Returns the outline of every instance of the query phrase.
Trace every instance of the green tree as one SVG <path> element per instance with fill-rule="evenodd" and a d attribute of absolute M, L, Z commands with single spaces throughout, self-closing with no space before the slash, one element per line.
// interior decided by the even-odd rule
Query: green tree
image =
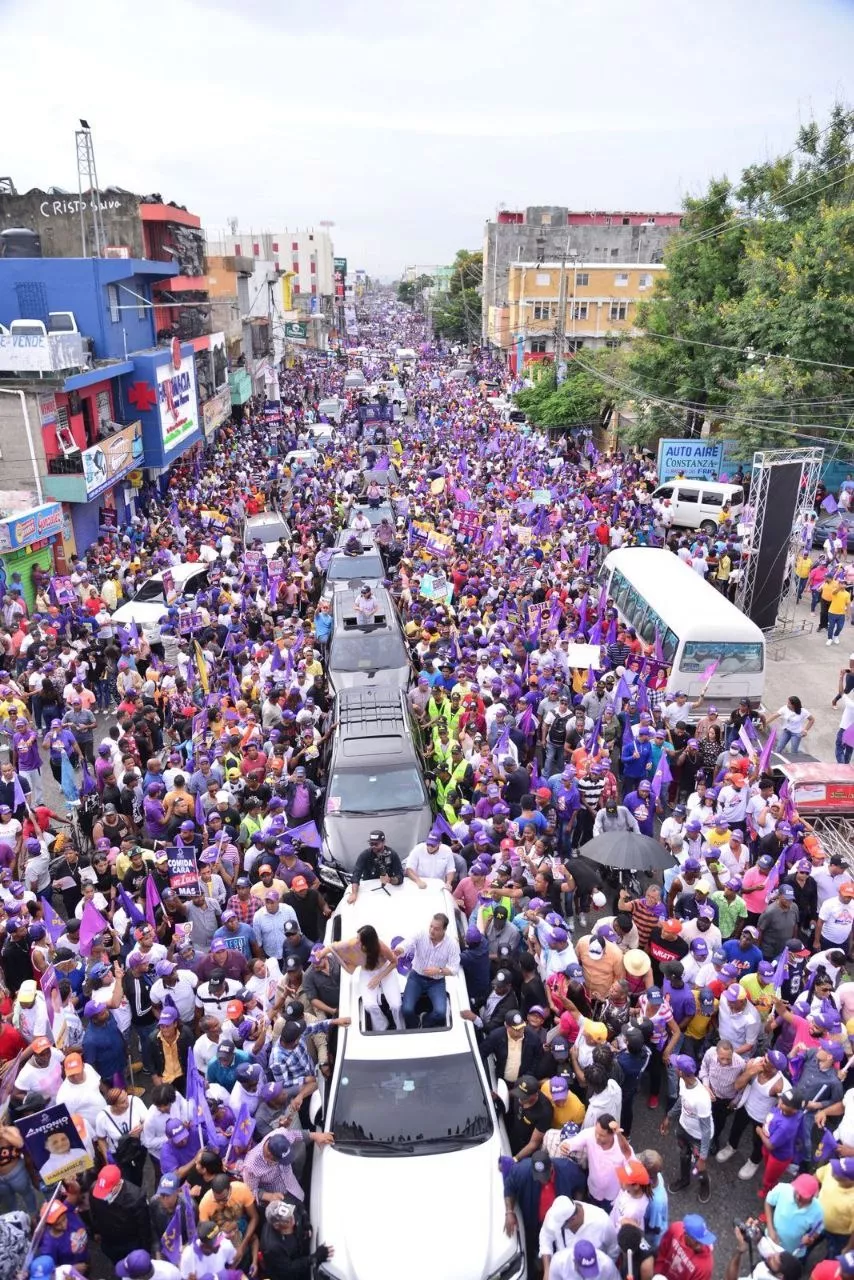
<path fill-rule="evenodd" d="M 397 296 L 399 301 L 412 305 L 417 297 L 421 295 L 424 289 L 431 287 L 435 284 L 433 277 L 423 272 L 416 280 L 399 282 L 397 289 Z"/>
<path fill-rule="evenodd" d="M 670 241 L 665 254 L 667 277 L 657 283 L 653 296 L 638 309 L 637 325 L 648 332 L 630 348 L 623 392 L 634 397 L 639 434 L 697 434 L 702 426 L 740 439 L 746 449 L 790 444 L 806 438 L 843 442 L 854 390 L 854 211 L 851 206 L 853 113 L 837 105 L 823 129 L 813 122 L 800 130 L 792 153 L 746 168 L 737 184 L 715 179 L 703 200 L 686 200 L 682 231 Z"/>
<path fill-rule="evenodd" d="M 620 397 L 614 385 L 622 368 L 622 356 L 617 350 L 606 349 L 595 353 L 586 353 L 568 359 L 566 379 L 558 386 L 554 369 L 550 367 L 542 372 L 533 387 L 524 389 L 517 394 L 516 402 L 535 425 L 546 427 L 567 426 L 603 420 L 606 414 L 614 408 Z"/>
<path fill-rule="evenodd" d="M 450 293 L 455 294 L 469 290 L 476 290 L 482 285 L 483 271 L 483 253 L 464 250 L 459 250 L 452 265 L 452 273 L 450 283 Z"/>
<path fill-rule="evenodd" d="M 439 300 L 432 310 L 433 329 L 437 335 L 451 341 L 470 345 L 479 341 L 481 324 L 481 305 L 480 288 L 482 283 L 483 265 L 483 253 L 458 250 L 453 264 L 448 294 Z"/>

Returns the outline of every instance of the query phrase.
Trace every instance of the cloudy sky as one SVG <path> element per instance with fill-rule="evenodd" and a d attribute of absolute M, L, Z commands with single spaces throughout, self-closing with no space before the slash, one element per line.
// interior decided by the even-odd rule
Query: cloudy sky
<path fill-rule="evenodd" d="M 683 0 L 492 0 L 481 6 L 450 0 L 151 0 L 87 0 L 83 6 L 56 0 L 0 0 L 0 73 L 4 103 L 0 173 L 11 175 L 19 191 L 54 185 L 77 190 L 73 128 L 82 114 L 93 126 L 100 183 L 163 194 L 199 213 L 208 229 L 221 229 L 232 214 L 245 227 L 305 226 L 330 218 L 337 251 L 372 273 L 397 274 L 406 263 L 445 263 L 459 247 L 480 247 L 483 223 L 497 208 L 553 203 L 579 208 L 676 209 L 684 193 L 699 193 L 712 175 L 737 173 L 745 163 L 790 149 L 798 124 L 814 115 L 823 120 L 834 98 L 854 99 L 854 4 L 849 0 Z"/>

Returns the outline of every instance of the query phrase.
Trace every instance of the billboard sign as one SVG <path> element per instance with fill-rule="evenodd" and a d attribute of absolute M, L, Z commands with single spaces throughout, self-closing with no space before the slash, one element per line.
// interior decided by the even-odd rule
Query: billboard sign
<path fill-rule="evenodd" d="M 63 513 L 61 503 L 48 503 L 36 508 L 10 516 L 0 522 L 0 551 L 8 551 L 18 549 L 62 533 L 63 525 Z"/>
<path fill-rule="evenodd" d="M 202 415 L 204 432 L 205 436 L 209 436 L 221 425 L 231 418 L 231 392 L 227 386 L 219 391 L 202 405 Z"/>
<path fill-rule="evenodd" d="M 133 469 L 142 465 L 143 451 L 140 421 L 136 422 L 82 452 L 82 460 L 88 501 L 110 489 L 114 483 L 125 476 Z"/>
<path fill-rule="evenodd" d="M 722 469 L 724 445 L 723 440 L 673 438 L 659 440 L 657 467 L 660 484 L 680 476 L 693 480 L 717 480 Z"/>
<path fill-rule="evenodd" d="M 173 361 L 158 367 L 156 371 L 157 378 L 160 424 L 165 452 L 170 451 L 196 431 L 198 426 L 198 413 L 195 368 L 192 352 L 182 357 L 176 366 L 175 359 L 180 355 L 180 351 L 173 351 Z"/>
<path fill-rule="evenodd" d="M 290 321 L 284 323 L 284 335 L 286 339 L 293 341 L 306 341 L 308 334 L 308 325 L 304 322 L 298 322 Z"/>

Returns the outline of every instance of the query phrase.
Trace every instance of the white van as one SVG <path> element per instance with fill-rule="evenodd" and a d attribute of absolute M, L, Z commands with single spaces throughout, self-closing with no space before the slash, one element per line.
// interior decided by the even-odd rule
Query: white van
<path fill-rule="evenodd" d="M 730 483 L 683 479 L 672 480 L 658 486 L 652 496 L 654 502 L 668 499 L 673 526 L 699 529 L 708 535 L 716 532 L 719 526 L 719 517 L 724 504 L 728 505 L 734 524 L 738 521 L 744 502 L 744 495 L 742 486 Z"/>
<path fill-rule="evenodd" d="M 327 419 L 339 426 L 346 410 L 346 402 L 339 397 L 333 396 L 319 401 L 317 408 L 318 415 Z"/>
<path fill-rule="evenodd" d="M 405 367 L 410 366 L 414 366 L 417 362 L 418 357 L 414 349 L 398 348 L 395 353 L 395 358 L 397 363 Z"/>

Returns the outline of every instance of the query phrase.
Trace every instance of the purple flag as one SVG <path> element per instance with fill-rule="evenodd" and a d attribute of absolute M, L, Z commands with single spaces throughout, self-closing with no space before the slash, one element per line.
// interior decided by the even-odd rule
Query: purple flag
<path fill-rule="evenodd" d="M 446 837 L 450 840 L 456 840 L 453 830 L 442 813 L 438 813 L 435 818 L 430 831 L 430 835 L 438 835 L 441 837 Z"/>
<path fill-rule="evenodd" d="M 788 952 L 785 947 L 778 959 L 772 981 L 772 985 L 775 990 L 781 990 L 787 975 L 787 968 Z"/>
<path fill-rule="evenodd" d="M 187 1078 L 186 1099 L 190 1105 L 192 1114 L 192 1121 L 199 1131 L 200 1140 L 206 1141 L 213 1148 L 219 1150 L 220 1137 L 213 1120 L 205 1093 L 204 1082 L 197 1067 L 192 1051 L 187 1058 L 186 1080 Z"/>
<path fill-rule="evenodd" d="M 93 794 L 96 790 L 96 784 L 91 774 L 85 757 L 81 753 L 80 758 L 82 774 L 81 792 L 84 796 Z"/>
<path fill-rule="evenodd" d="M 66 923 L 53 907 L 50 902 L 43 894 L 39 899 L 43 907 L 43 921 L 51 942 L 55 945 L 58 938 L 65 932 Z"/>
<path fill-rule="evenodd" d="M 531 791 L 536 791 L 541 781 L 535 755 L 531 761 L 529 766 L 530 784 Z"/>
<path fill-rule="evenodd" d="M 743 723 L 739 730 L 738 736 L 749 756 L 753 751 L 753 745 Z"/>
<path fill-rule="evenodd" d="M 637 680 L 637 702 L 639 710 L 643 712 L 650 712 L 650 707 L 646 685 L 642 679 Z"/>
<path fill-rule="evenodd" d="M 785 821 L 790 822 L 794 820 L 795 816 L 795 809 L 791 797 L 788 779 L 784 779 L 779 791 L 779 798 L 783 806 L 783 815 Z"/>
<path fill-rule="evenodd" d="M 196 824 L 200 827 L 204 827 L 206 818 L 201 793 L 197 792 L 195 796 L 194 805 L 194 816 Z"/>
<path fill-rule="evenodd" d="M 836 1157 L 837 1150 L 839 1145 L 833 1133 L 825 1127 L 822 1133 L 821 1141 L 816 1158 L 817 1164 L 825 1163 Z"/>
<path fill-rule="evenodd" d="M 229 666 L 228 673 L 228 684 L 230 695 L 236 703 L 242 698 L 241 690 L 233 671 Z"/>
<path fill-rule="evenodd" d="M 838 504 L 835 498 L 832 494 L 828 494 L 821 503 L 821 509 L 830 514 L 834 514 L 838 509 Z"/>
<path fill-rule="evenodd" d="M 656 800 L 658 800 L 664 786 L 669 784 L 672 780 L 672 775 L 666 753 L 663 749 L 653 776 L 650 789 Z"/>
<path fill-rule="evenodd" d="M 284 664 L 278 643 L 274 641 L 270 664 L 271 670 L 276 671 L 282 670 L 284 668 Z"/>
<path fill-rule="evenodd" d="M 18 773 L 14 773 L 13 790 L 13 797 L 14 813 L 22 806 L 27 807 L 26 795 L 22 787 Z"/>
<path fill-rule="evenodd" d="M 255 1125 L 255 1116 L 250 1112 L 248 1102 L 244 1101 L 238 1110 L 225 1158 L 226 1161 L 231 1154 L 242 1159 L 248 1150 L 254 1133 Z"/>
<path fill-rule="evenodd" d="M 657 662 L 664 662 L 665 658 L 660 631 L 656 627 L 653 650 L 653 659 Z"/>
<path fill-rule="evenodd" d="M 162 911 L 162 902 L 158 890 L 150 873 L 146 876 L 145 889 L 145 917 L 153 929 L 156 925 L 156 908 L 160 907 Z"/>
<path fill-rule="evenodd" d="M 183 1242 L 181 1224 L 181 1210 L 179 1204 L 176 1208 L 161 1238 L 161 1252 L 164 1259 L 175 1267 L 179 1266 L 183 1247 Z"/>
<path fill-rule="evenodd" d="M 292 828 L 287 831 L 287 835 L 294 841 L 299 841 L 309 847 L 318 850 L 322 847 L 322 841 L 316 825 L 313 821 L 308 821 L 300 825 Z"/>
<path fill-rule="evenodd" d="M 497 738 L 491 753 L 494 760 L 500 760 L 503 753 L 507 750 L 510 739 L 510 726 L 508 725 Z"/>
<path fill-rule="evenodd" d="M 714 660 L 703 670 L 701 677 L 704 685 L 708 685 L 713 677 L 719 665 L 719 660 Z"/>
<path fill-rule="evenodd" d="M 775 746 L 777 738 L 777 729 L 773 727 L 764 745 L 761 752 L 758 764 L 759 775 L 767 774 L 770 758 Z"/>
<path fill-rule="evenodd" d="M 45 998 L 48 1020 L 52 1030 L 55 1018 L 61 1007 L 61 1000 L 58 990 L 58 982 L 55 967 L 50 964 L 39 977 L 39 986 Z"/>
<path fill-rule="evenodd" d="M 81 919 L 80 936 L 80 951 L 85 957 L 91 953 L 92 940 L 96 935 L 108 933 L 109 929 L 108 923 L 92 904 L 88 901 L 84 906 Z"/>
<path fill-rule="evenodd" d="M 526 705 L 525 709 L 520 718 L 518 727 L 525 735 L 527 739 L 535 736 L 537 729 L 537 725 L 536 718 L 530 705 Z"/>
<path fill-rule="evenodd" d="M 624 753 L 629 750 L 634 751 L 636 746 L 630 716 L 626 712 L 624 727 L 622 737 L 622 752 Z"/>
<path fill-rule="evenodd" d="M 579 566 L 582 572 L 586 572 L 588 567 L 590 549 L 589 544 L 585 543 L 580 552 L 579 557 Z"/>
<path fill-rule="evenodd" d="M 119 886 L 117 895 L 119 902 L 129 919 L 132 926 L 136 927 L 146 923 L 146 917 L 143 911 L 136 905 L 122 886 Z"/>

